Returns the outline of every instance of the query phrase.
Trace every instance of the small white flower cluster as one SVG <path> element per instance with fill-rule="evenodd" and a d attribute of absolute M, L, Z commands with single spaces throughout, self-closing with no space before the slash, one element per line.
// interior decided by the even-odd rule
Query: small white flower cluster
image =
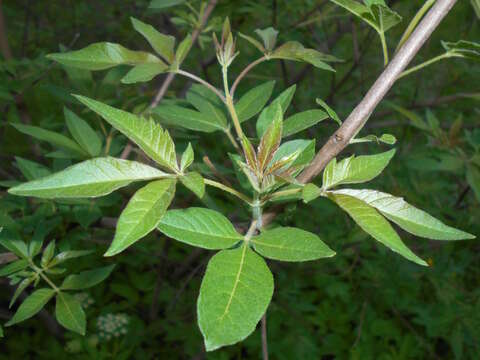
<path fill-rule="evenodd" d="M 95 302 L 92 296 L 90 296 L 90 294 L 86 292 L 79 292 L 81 293 L 76 293 L 74 296 L 77 301 L 81 304 L 82 308 L 86 309 L 95 303 Z"/>
<path fill-rule="evenodd" d="M 112 313 L 100 316 L 97 319 L 97 327 L 99 331 L 98 335 L 100 339 L 109 341 L 113 338 L 119 337 L 127 334 L 128 330 L 129 319 L 126 314 L 110 314 Z"/>

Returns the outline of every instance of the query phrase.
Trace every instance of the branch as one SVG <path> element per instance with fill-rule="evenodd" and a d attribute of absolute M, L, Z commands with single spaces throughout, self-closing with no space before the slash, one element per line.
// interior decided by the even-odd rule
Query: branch
<path fill-rule="evenodd" d="M 362 129 L 371 114 L 393 85 L 398 77 L 410 62 L 432 33 L 456 2 L 456 0 L 438 0 L 418 26 L 377 80 L 373 85 L 365 96 L 348 117 L 339 129 L 333 134 L 316 155 L 311 165 L 299 176 L 299 180 L 304 183 L 308 182 L 319 174 L 329 162 L 347 146 L 352 138 Z"/>
<path fill-rule="evenodd" d="M 298 180 L 303 183 L 309 182 L 321 172 L 329 162 L 345 148 L 353 137 L 362 129 L 371 114 L 393 85 L 398 77 L 407 66 L 432 33 L 456 2 L 456 0 L 438 0 L 423 19 L 380 76 L 375 82 L 362 100 L 355 108 L 342 125 L 330 138 L 318 152 L 310 165 L 299 175 Z M 264 213 L 262 220 L 264 226 L 272 221 L 281 208 L 278 206 Z"/>

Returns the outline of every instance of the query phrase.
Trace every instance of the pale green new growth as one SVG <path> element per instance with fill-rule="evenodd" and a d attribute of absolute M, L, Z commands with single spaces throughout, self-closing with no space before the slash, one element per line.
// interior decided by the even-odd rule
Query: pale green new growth
<path fill-rule="evenodd" d="M 264 260 L 246 245 L 233 250 L 224 250 L 218 253 L 210 260 L 201 286 L 197 304 L 198 323 L 204 338 L 206 350 L 211 351 L 226 345 L 233 344 L 244 339 L 254 331 L 257 324 L 265 312 L 270 302 L 273 292 L 273 277 Z"/>

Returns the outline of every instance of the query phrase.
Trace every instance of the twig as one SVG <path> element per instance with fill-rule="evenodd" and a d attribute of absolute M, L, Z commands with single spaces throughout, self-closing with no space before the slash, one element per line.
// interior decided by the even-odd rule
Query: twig
<path fill-rule="evenodd" d="M 220 180 L 226 185 L 230 187 L 234 187 L 233 186 L 230 181 L 221 174 L 216 168 L 207 155 L 206 154 L 203 158 L 203 162 L 207 165 L 212 172 L 214 176 L 218 178 Z"/>
<path fill-rule="evenodd" d="M 261 320 L 261 324 L 262 344 L 262 348 L 263 360 L 267 360 L 269 359 L 268 350 L 267 328 L 267 322 L 266 313 L 265 313 Z"/>

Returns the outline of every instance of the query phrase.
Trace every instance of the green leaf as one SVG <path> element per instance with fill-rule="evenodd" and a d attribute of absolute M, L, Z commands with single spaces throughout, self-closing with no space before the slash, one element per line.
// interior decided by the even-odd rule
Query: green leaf
<path fill-rule="evenodd" d="M 403 229 L 417 236 L 438 240 L 452 240 L 473 239 L 475 236 L 446 225 L 434 217 L 404 201 L 403 198 L 395 197 L 389 194 L 373 190 L 364 190 L 342 189 L 333 192 L 336 194 L 340 194 L 353 197 L 376 209 L 388 219 L 395 223 Z"/>
<path fill-rule="evenodd" d="M 480 61 L 480 43 L 469 41 L 464 40 L 460 40 L 456 42 L 446 42 L 442 41 L 442 45 L 446 51 L 451 53 L 459 57 L 467 58 L 473 60 Z"/>
<path fill-rule="evenodd" d="M 282 134 L 283 114 L 282 110 L 279 104 L 276 104 L 276 109 L 275 114 L 271 123 L 267 129 L 262 137 L 258 146 L 257 154 L 259 169 L 262 170 L 266 168 L 280 144 Z"/>
<path fill-rule="evenodd" d="M 155 9 L 157 10 L 166 8 L 182 4 L 187 0 L 152 0 L 150 3 L 148 8 L 151 9 Z"/>
<path fill-rule="evenodd" d="M 347 10 L 360 18 L 371 26 L 380 34 L 384 33 L 394 26 L 401 22 L 401 16 L 386 6 L 384 2 L 374 1 L 364 1 L 367 5 L 363 5 L 353 0 L 331 0 L 331 1 Z"/>
<path fill-rule="evenodd" d="M 63 290 L 81 290 L 85 289 L 90 288 L 102 282 L 107 278 L 108 278 L 115 267 L 114 265 L 107 266 L 86 271 L 76 274 L 68 275 L 63 282 L 60 288 Z"/>
<path fill-rule="evenodd" d="M 174 69 L 179 69 L 181 65 L 188 53 L 192 45 L 192 38 L 190 34 L 188 34 L 185 38 L 178 46 L 177 51 L 176 51 L 174 60 L 172 63 L 171 68 Z"/>
<path fill-rule="evenodd" d="M 414 262 L 420 265 L 427 266 L 427 263 L 421 259 L 409 249 L 405 245 L 392 227 L 384 217 L 378 213 L 376 209 L 370 206 L 364 202 L 353 197 L 342 194 L 328 193 L 328 197 L 332 200 L 351 216 L 354 221 L 367 233 L 393 251 Z"/>
<path fill-rule="evenodd" d="M 273 277 L 264 260 L 247 246 L 243 245 L 237 249 L 221 251 L 211 258 L 207 267 L 201 286 L 197 304 L 197 313 L 199 326 L 204 338 L 205 346 L 207 351 L 212 351 L 226 345 L 234 344 L 244 339 L 254 331 L 258 322 L 266 311 L 272 297 L 274 285 Z"/>
<path fill-rule="evenodd" d="M 69 294 L 65 293 L 58 293 L 56 297 L 56 308 L 55 313 L 57 321 L 65 328 L 81 335 L 85 335 L 86 329 L 86 316 L 79 301 L 75 299 L 75 297 Z"/>
<path fill-rule="evenodd" d="M 48 168 L 41 164 L 16 156 L 15 158 L 17 166 L 21 172 L 27 180 L 32 180 L 46 176 L 50 175 L 52 173 Z"/>
<path fill-rule="evenodd" d="M 96 197 L 106 195 L 117 189 L 125 186 L 134 181 L 148 180 L 166 177 L 169 175 L 161 171 L 147 165 L 133 161 L 123 160 L 109 157 L 105 157 L 85 161 L 69 167 L 64 170 L 44 178 L 21 184 L 9 189 L 8 192 L 15 195 L 24 196 L 32 196 L 42 198 L 64 198 L 87 197 Z"/>
<path fill-rule="evenodd" d="M 291 116 L 286 119 L 283 124 L 283 131 L 282 136 L 285 137 L 295 134 L 313 126 L 329 117 L 324 111 L 316 109 L 312 109 L 314 110 L 309 110 L 298 113 Z"/>
<path fill-rule="evenodd" d="M 342 122 L 336 112 L 325 102 L 322 99 L 318 98 L 316 99 L 316 103 L 322 107 L 327 113 L 332 120 L 334 120 L 340 127 L 342 124 Z"/>
<path fill-rule="evenodd" d="M 251 240 L 254 246 L 255 250 L 265 257 L 276 260 L 287 261 L 306 261 L 335 256 L 335 252 L 328 247 L 317 235 L 297 228 L 287 227 L 279 227 L 274 229 L 262 232 L 261 235 L 253 237 Z"/>
<path fill-rule="evenodd" d="M 127 64 L 128 65 L 135 65 L 145 63 L 161 63 L 160 59 L 149 53 L 141 51 L 132 51 L 118 44 L 106 42 L 100 42 L 88 46 L 80 50 L 63 53 L 57 53 L 46 55 L 50 59 L 56 61 L 64 65 L 90 70 L 104 70 L 119 65 Z"/>
<path fill-rule="evenodd" d="M 180 171 L 182 172 L 184 171 L 193 163 L 194 159 L 194 154 L 193 149 L 191 145 L 191 143 L 189 143 L 186 149 L 183 153 L 181 159 Z"/>
<path fill-rule="evenodd" d="M 335 158 L 327 165 L 323 173 L 323 189 L 325 190 L 343 184 L 363 183 L 371 180 L 380 174 L 388 164 L 395 153 L 395 148 L 389 151 L 374 155 L 368 155 L 355 157 L 354 155 L 337 163 Z"/>
<path fill-rule="evenodd" d="M 40 140 L 48 142 L 53 145 L 72 152 L 72 155 L 76 155 L 78 157 L 83 157 L 88 156 L 88 153 L 82 149 L 79 145 L 69 138 L 61 134 L 38 127 L 34 126 L 19 124 L 12 124 L 17 130 L 25 134 L 33 137 Z"/>
<path fill-rule="evenodd" d="M 9 238 L 7 234 L 5 233 L 1 235 L 0 236 L 0 246 L 2 246 L 19 257 L 22 258 L 28 258 L 28 251 L 27 244 L 21 240 Z"/>
<path fill-rule="evenodd" d="M 243 239 L 243 238 L 235 229 L 229 220 L 220 213 L 210 209 L 194 207 L 182 210 L 169 210 L 161 220 L 158 229 L 167 236 L 176 240 L 195 246 L 207 249 L 222 249 L 229 248 Z"/>
<path fill-rule="evenodd" d="M 317 198 L 323 194 L 323 190 L 314 184 L 312 183 L 308 183 L 303 187 L 302 192 L 302 199 L 303 199 L 305 203 L 307 203 Z"/>
<path fill-rule="evenodd" d="M 302 44 L 296 41 L 289 41 L 275 49 L 270 55 L 269 53 L 269 58 L 274 59 L 283 59 L 296 61 L 300 61 L 309 63 L 318 68 L 329 71 L 335 71 L 331 66 L 326 63 L 326 61 L 339 61 L 335 57 L 328 55 L 322 53 L 316 50 L 312 49 L 305 48 Z"/>
<path fill-rule="evenodd" d="M 390 134 L 382 134 L 379 138 L 375 135 L 371 134 L 364 137 L 359 138 L 355 138 L 351 140 L 350 141 L 351 144 L 355 143 L 374 142 L 379 143 L 381 142 L 389 145 L 393 145 L 397 142 L 396 137 Z"/>
<path fill-rule="evenodd" d="M 251 118 L 257 114 L 263 109 L 270 97 L 272 93 L 275 81 L 270 81 L 265 83 L 251 89 L 241 97 L 235 105 L 235 108 L 240 122 L 243 122 Z"/>
<path fill-rule="evenodd" d="M 183 185 L 193 192 L 197 197 L 201 199 L 204 196 L 205 192 L 205 183 L 203 177 L 197 172 L 190 172 L 180 177 L 179 178 Z"/>
<path fill-rule="evenodd" d="M 12 307 L 18 298 L 29 285 L 35 281 L 35 277 L 33 276 L 32 276 L 22 280 L 17 287 L 10 301 L 9 305 L 9 309 Z"/>
<path fill-rule="evenodd" d="M 0 338 L 3 338 L 4 337 L 4 333 L 3 328 L 0 324 Z"/>
<path fill-rule="evenodd" d="M 60 264 L 68 260 L 72 259 L 89 255 L 95 252 L 95 250 L 67 250 L 61 252 L 54 257 L 50 262 L 48 262 L 49 267 L 52 267 Z"/>
<path fill-rule="evenodd" d="M 278 31 L 271 27 L 269 27 L 265 29 L 259 29 L 255 30 L 255 32 L 262 40 L 264 44 L 264 47 L 268 53 L 269 52 L 271 51 L 275 48 L 278 32 Z"/>
<path fill-rule="evenodd" d="M 152 109 L 154 113 L 159 116 L 163 123 L 173 126 L 177 126 L 196 131 L 205 132 L 212 132 L 220 130 L 224 131 L 228 128 L 218 123 L 216 119 L 201 112 L 175 105 L 160 105 Z"/>
<path fill-rule="evenodd" d="M 43 268 L 47 266 L 52 258 L 53 258 L 55 251 L 55 247 L 56 245 L 55 240 L 53 240 L 49 242 L 49 243 L 45 248 L 42 255 L 41 260 L 41 267 Z"/>
<path fill-rule="evenodd" d="M 166 179 L 151 182 L 137 191 L 130 200 L 118 219 L 114 240 L 104 256 L 112 256 L 121 252 L 148 234 L 157 226 L 173 199 L 175 192 L 176 181 L 173 179 Z"/>
<path fill-rule="evenodd" d="M 170 63 L 174 61 L 174 52 L 175 38 L 172 36 L 165 35 L 157 31 L 155 28 L 148 24 L 144 23 L 137 19 L 131 17 L 131 21 L 133 26 L 135 30 L 145 37 L 155 51 Z"/>
<path fill-rule="evenodd" d="M 251 37 L 246 35 L 239 32 L 238 35 L 242 38 L 249 42 L 257 48 L 260 52 L 265 53 L 266 51 L 266 50 L 262 44 L 258 41 L 255 39 Z"/>
<path fill-rule="evenodd" d="M 429 131 L 430 129 L 429 127 L 420 116 L 413 112 L 392 102 L 386 101 L 386 105 L 403 115 L 408 119 L 410 120 L 410 124 L 415 127 L 422 130 Z"/>
<path fill-rule="evenodd" d="M 28 297 L 27 297 L 19 307 L 17 311 L 14 316 L 4 325 L 8 327 L 13 325 L 24 321 L 32 317 L 38 313 L 48 302 L 55 294 L 55 291 L 52 289 L 42 288 L 44 289 L 39 289 L 34 292 Z"/>
<path fill-rule="evenodd" d="M 176 159 L 175 146 L 170 136 L 171 135 L 152 119 L 147 120 L 125 111 L 120 110 L 87 97 L 76 95 L 75 97 L 81 102 L 104 119 L 110 124 L 138 145 L 146 154 L 160 165 L 172 170 L 176 171 L 178 167 Z"/>
<path fill-rule="evenodd" d="M 141 82 L 147 82 L 153 79 L 157 75 L 165 72 L 168 68 L 166 64 L 162 63 L 148 63 L 144 64 L 140 64 L 133 67 L 120 81 L 125 84 L 129 84 Z"/>
<path fill-rule="evenodd" d="M 102 144 L 101 140 L 97 134 L 90 126 L 87 122 L 68 109 L 69 108 L 64 107 L 64 114 L 67 126 L 69 130 L 73 137 L 82 148 L 85 151 L 92 157 L 99 156 L 101 149 Z"/>
<path fill-rule="evenodd" d="M 296 85 L 292 85 L 284 91 L 276 98 L 272 102 L 269 106 L 263 109 L 257 121 L 256 126 L 257 136 L 260 138 L 264 134 L 266 130 L 273 120 L 276 114 L 277 108 L 279 104 L 282 110 L 282 114 L 286 114 L 285 113 L 287 109 L 290 104 L 296 89 Z"/>
<path fill-rule="evenodd" d="M 210 118 L 222 128 L 225 129 L 228 127 L 227 119 L 224 113 L 221 108 L 204 97 L 200 95 L 193 91 L 189 91 L 186 95 L 186 99 L 199 111 L 203 114 Z"/>
<path fill-rule="evenodd" d="M 309 164 L 315 155 L 315 140 L 308 140 L 298 139 L 294 140 L 288 141 L 282 144 L 275 153 L 270 163 L 272 164 L 279 161 L 283 158 L 287 157 L 296 152 L 299 154 L 291 164 L 291 166 L 296 166 L 300 167 Z"/>
<path fill-rule="evenodd" d="M 12 262 L 0 268 L 0 276 L 8 276 L 22 270 L 26 269 L 28 266 L 28 260 L 26 259 L 21 259 Z"/>
<path fill-rule="evenodd" d="M 473 165 L 468 165 L 470 166 L 467 166 L 466 178 L 469 185 L 473 191 L 478 202 L 480 202 L 480 171 L 477 167 Z"/>

